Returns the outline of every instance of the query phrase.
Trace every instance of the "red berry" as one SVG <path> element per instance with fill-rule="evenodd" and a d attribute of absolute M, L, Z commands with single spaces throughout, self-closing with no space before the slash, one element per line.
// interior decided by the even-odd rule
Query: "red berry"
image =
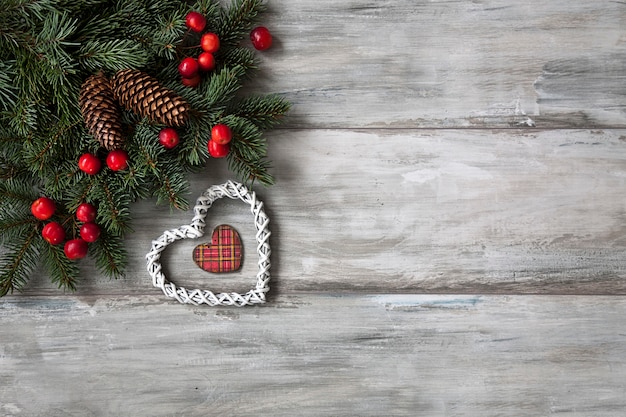
<path fill-rule="evenodd" d="M 59 223 L 55 222 L 51 222 L 46 224 L 42 230 L 42 237 L 49 243 L 53 245 L 57 245 L 65 240 L 65 231 L 63 227 Z"/>
<path fill-rule="evenodd" d="M 73 239 L 66 242 L 64 246 L 64 252 L 67 258 L 71 260 L 79 259 L 83 258 L 87 255 L 88 251 L 88 244 L 84 239 L 79 238 L 77 239 Z"/>
<path fill-rule="evenodd" d="M 92 154 L 86 153 L 79 158 L 78 165 L 80 167 L 78 168 L 89 175 L 95 175 L 100 171 L 101 167 L 101 162 L 98 157 Z"/>
<path fill-rule="evenodd" d="M 92 222 L 88 222 L 83 224 L 80 228 L 80 236 L 84 241 L 89 242 L 95 242 L 99 237 L 101 233 L 100 227 L 96 224 Z"/>
<path fill-rule="evenodd" d="M 206 25 L 206 19 L 200 12 L 192 11 L 187 14 L 185 22 L 187 27 L 191 30 L 197 32 L 202 32 Z"/>
<path fill-rule="evenodd" d="M 193 88 L 197 87 L 200 83 L 201 82 L 201 78 L 199 74 L 197 74 L 190 78 L 185 78 L 184 76 L 181 80 L 182 84 L 188 87 Z"/>
<path fill-rule="evenodd" d="M 169 127 L 162 129 L 159 133 L 159 141 L 161 145 L 167 149 L 171 149 L 175 147 L 179 144 L 179 136 L 177 132 L 174 128 Z"/>
<path fill-rule="evenodd" d="M 219 144 L 212 140 L 209 140 L 208 145 L 208 150 L 210 155 L 215 158 L 223 158 L 227 156 L 228 154 L 230 149 L 230 145 L 228 144 L 225 145 Z"/>
<path fill-rule="evenodd" d="M 56 206 L 53 200 L 49 198 L 45 197 L 40 197 L 31 204 L 31 212 L 37 219 L 42 220 L 46 220 L 50 218 L 55 212 Z"/>
<path fill-rule="evenodd" d="M 215 67 L 215 61 L 214 56 L 212 53 L 208 52 L 203 52 L 198 56 L 197 60 L 200 70 L 207 72 L 212 71 Z"/>
<path fill-rule="evenodd" d="M 231 141 L 232 137 L 232 131 L 227 125 L 223 124 L 217 124 L 212 128 L 211 133 L 211 140 L 221 145 L 226 145 Z"/>
<path fill-rule="evenodd" d="M 179 63 L 178 70 L 181 76 L 185 78 L 190 78 L 194 76 L 198 73 L 199 67 L 197 62 L 195 58 L 190 57 L 186 57 Z"/>
<path fill-rule="evenodd" d="M 115 149 L 110 152 L 107 156 L 106 161 L 107 165 L 111 170 L 116 171 L 124 170 L 128 168 L 128 161 L 129 157 L 127 152 L 121 149 Z"/>
<path fill-rule="evenodd" d="M 79 221 L 84 222 L 92 222 L 96 219 L 97 211 L 96 207 L 89 203 L 81 203 L 78 207 L 76 211 L 76 217 Z"/>
<path fill-rule="evenodd" d="M 272 43 L 272 35 L 266 27 L 260 26 L 252 30 L 250 34 L 250 38 L 253 45 L 257 50 L 265 50 L 271 47 Z"/>
<path fill-rule="evenodd" d="M 214 33 L 209 32 L 202 35 L 200 41 L 200 45 L 203 51 L 211 53 L 217 52 L 220 46 L 220 41 L 218 36 Z"/>

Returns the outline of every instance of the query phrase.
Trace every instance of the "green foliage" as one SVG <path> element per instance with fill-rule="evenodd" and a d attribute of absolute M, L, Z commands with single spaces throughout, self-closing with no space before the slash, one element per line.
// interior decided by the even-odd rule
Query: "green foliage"
<path fill-rule="evenodd" d="M 52 220 L 62 224 L 69 239 L 77 236 L 80 225 L 73 214 L 80 203 L 89 202 L 98 207 L 97 222 L 103 230 L 100 239 L 90 245 L 89 254 L 100 272 L 114 278 L 123 276 L 127 260 L 124 235 L 132 230 L 132 203 L 140 199 L 151 198 L 173 210 L 188 208 L 188 174 L 212 163 L 207 148 L 211 127 L 217 123 L 227 123 L 235 133 L 228 158 L 230 169 L 243 181 L 273 184 L 264 131 L 277 125 L 289 108 L 289 103 L 276 95 L 246 97 L 241 88 L 250 80 L 257 65 L 254 52 L 245 39 L 265 7 L 263 0 L 235 0 L 226 7 L 216 0 L 181 1 L 173 0 L 4 0 L 0 9 L 0 110 L 0 285 L 0 296 L 22 289 L 34 271 L 43 265 L 53 283 L 66 290 L 74 290 L 79 280 L 79 263 L 65 258 L 62 245 L 50 246 L 40 235 L 45 222 L 36 220 L 30 213 L 31 202 L 44 195 L 55 200 L 58 209 Z M 106 168 L 92 177 L 77 169 L 78 158 L 85 152 L 95 153 L 104 162 L 107 153 L 86 130 L 78 99 L 82 82 L 91 75 L 102 70 L 108 77 L 125 68 L 139 69 L 156 77 L 160 83 L 181 95 L 192 107 L 187 125 L 177 128 L 181 141 L 176 148 L 168 150 L 159 144 L 157 137 L 163 126 L 127 111 L 121 112 L 130 167 L 125 171 L 114 172 Z M 207 30 L 218 34 L 222 46 L 216 54 L 217 69 L 205 76 L 195 90 L 182 85 L 177 70 L 178 63 L 184 56 L 198 56 L 200 34 L 187 31 L 184 18 L 191 9 L 203 13 L 207 19 Z"/>

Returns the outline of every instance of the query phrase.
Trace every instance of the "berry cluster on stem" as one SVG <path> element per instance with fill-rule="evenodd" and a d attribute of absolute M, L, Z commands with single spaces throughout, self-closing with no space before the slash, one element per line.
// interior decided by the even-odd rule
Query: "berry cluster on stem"
<path fill-rule="evenodd" d="M 131 230 L 133 201 L 151 198 L 171 209 L 188 209 L 189 173 L 199 171 L 215 157 L 226 157 L 230 169 L 241 181 L 272 185 L 265 132 L 279 124 L 291 105 L 279 95 L 248 95 L 242 87 L 254 78 L 257 45 L 251 35 L 265 6 L 263 0 L 231 0 L 230 6 L 216 0 L 127 0 L 123 2 L 87 2 L 45 2 L 45 13 L 18 5 L 0 8 L 4 41 L 0 41 L 0 173 L 0 296 L 24 288 L 34 270 L 43 265 L 52 282 L 65 289 L 74 290 L 80 273 L 76 259 L 89 255 L 100 274 L 114 278 L 123 276 L 127 260 L 124 235 Z M 97 73 L 105 75 L 92 84 L 103 89 L 115 74 L 129 70 L 141 72 L 157 80 L 158 85 L 174 92 L 189 104 L 189 117 L 183 125 L 149 119 L 145 114 L 120 107 L 115 136 L 103 145 L 88 128 L 81 109 L 81 86 Z M 103 119 L 119 100 L 117 96 L 89 120 L 92 128 Z"/>

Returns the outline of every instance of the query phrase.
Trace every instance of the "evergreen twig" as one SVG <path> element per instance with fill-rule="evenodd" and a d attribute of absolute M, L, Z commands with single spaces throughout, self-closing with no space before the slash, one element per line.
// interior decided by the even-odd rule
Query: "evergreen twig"
<path fill-rule="evenodd" d="M 229 7 L 216 0 L 179 1 L 173 0 L 130 0 L 121 2 L 106 0 L 4 0 L 0 11 L 0 133 L 0 296 L 24 288 L 31 274 L 40 266 L 44 267 L 53 283 L 66 290 L 75 290 L 80 276 L 78 264 L 65 256 L 62 246 L 51 246 L 40 234 L 48 221 L 58 221 L 66 231 L 67 239 L 78 237 L 80 223 L 75 217 L 76 208 L 85 201 L 97 206 L 97 224 L 103 229 L 100 239 L 90 244 L 89 254 L 102 274 L 115 278 L 123 276 L 127 260 L 124 237 L 131 229 L 131 204 L 136 200 L 152 198 L 174 210 L 188 209 L 189 174 L 212 162 L 207 147 L 212 127 L 218 123 L 227 123 L 234 133 L 228 160 L 230 168 L 243 182 L 273 184 L 263 132 L 276 126 L 289 109 L 289 102 L 276 95 L 247 97 L 242 87 L 253 75 L 257 65 L 254 51 L 243 42 L 265 6 L 263 0 L 233 0 Z M 96 175 L 91 176 L 79 170 L 77 162 L 82 153 L 96 154 L 103 163 L 107 152 L 86 129 L 78 98 L 83 81 L 99 70 L 109 76 L 121 69 L 139 69 L 157 78 L 160 84 L 181 96 L 191 107 L 187 124 L 177 127 L 181 143 L 174 149 L 165 149 L 157 139 L 159 131 L 165 126 L 125 110 L 121 114 L 129 167 L 126 171 L 115 172 L 105 167 Z M 185 28 L 185 16 L 191 10 L 197 10 L 207 17 L 207 30 L 219 34 L 221 46 L 216 55 L 217 66 L 194 90 L 182 85 L 177 67 L 182 57 L 198 55 L 200 35 Z M 31 203 L 40 196 L 52 197 L 58 210 L 50 220 L 36 220 L 30 212 Z"/>

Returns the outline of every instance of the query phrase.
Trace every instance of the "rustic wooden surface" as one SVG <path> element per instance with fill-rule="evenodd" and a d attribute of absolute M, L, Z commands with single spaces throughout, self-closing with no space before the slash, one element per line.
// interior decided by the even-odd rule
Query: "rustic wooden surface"
<path fill-rule="evenodd" d="M 626 404 L 626 14 L 624 2 L 554 1 L 347 1 L 271 0 L 266 22 L 277 38 L 274 48 L 261 56 L 261 70 L 251 91 L 282 92 L 295 104 L 285 126 L 268 134 L 277 186 L 255 189 L 271 217 L 272 277 L 269 304 L 248 308 L 187 307 L 168 300 L 152 286 L 143 260 L 153 238 L 192 219 L 191 212 L 173 213 L 146 200 L 135 207 L 135 232 L 129 237 L 130 261 L 127 277 L 113 282 L 97 274 L 84 261 L 85 278 L 76 294 L 63 294 L 38 273 L 23 293 L 0 299 L 0 416 L 203 416 L 207 415 L 330 416 L 623 416 Z M 243 271 L 227 278 L 209 279 L 192 264 L 190 250 L 197 242 L 185 240 L 168 248 L 162 261 L 172 281 L 185 286 L 244 292 L 255 283 L 253 219 L 244 203 L 220 200 L 210 212 L 210 224 L 230 223 L 241 232 L 246 252 Z M 208 186 L 231 178 L 220 161 L 193 178 L 191 199 Z"/>

